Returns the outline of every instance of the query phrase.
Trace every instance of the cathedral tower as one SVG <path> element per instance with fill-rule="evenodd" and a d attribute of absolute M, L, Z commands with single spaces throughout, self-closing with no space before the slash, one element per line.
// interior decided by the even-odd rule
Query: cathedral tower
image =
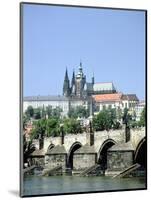
<path fill-rule="evenodd" d="M 70 80 L 69 82 L 67 67 L 66 69 L 64 81 L 63 88 L 63 96 L 69 97 L 70 95 Z"/>
<path fill-rule="evenodd" d="M 82 67 L 82 63 L 80 62 L 79 70 L 78 71 L 78 75 L 77 73 L 75 81 L 76 89 L 76 96 L 80 98 L 81 97 L 83 96 L 84 86 L 86 82 L 86 76 L 84 76 Z"/>

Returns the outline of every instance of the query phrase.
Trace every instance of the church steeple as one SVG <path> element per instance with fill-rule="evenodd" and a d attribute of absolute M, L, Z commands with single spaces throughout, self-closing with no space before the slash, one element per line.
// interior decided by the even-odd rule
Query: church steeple
<path fill-rule="evenodd" d="M 63 88 L 63 95 L 67 97 L 70 95 L 70 80 L 69 82 L 67 67 L 66 69 L 64 81 Z"/>
<path fill-rule="evenodd" d="M 73 70 L 73 73 L 71 83 L 71 94 L 74 95 L 75 95 L 75 74 Z"/>
<path fill-rule="evenodd" d="M 72 87 L 75 83 L 75 72 L 73 71 L 72 79 L 71 86 Z"/>
<path fill-rule="evenodd" d="M 92 80 L 92 84 L 93 86 L 95 81 L 94 77 L 94 74 L 93 72 Z"/>

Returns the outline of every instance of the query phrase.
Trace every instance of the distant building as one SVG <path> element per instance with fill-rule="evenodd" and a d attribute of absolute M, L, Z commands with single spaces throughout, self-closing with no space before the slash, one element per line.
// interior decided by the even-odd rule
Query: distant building
<path fill-rule="evenodd" d="M 94 100 L 95 108 L 95 112 L 98 112 L 104 109 L 105 108 L 112 108 L 121 109 L 122 111 L 126 108 L 128 108 L 132 115 L 135 109 L 135 108 L 139 101 L 136 95 L 134 94 L 127 94 L 125 95 L 121 93 L 113 93 L 111 94 L 106 94 L 94 95 L 92 96 Z"/>
<path fill-rule="evenodd" d="M 136 121 L 139 121 L 143 110 L 145 107 L 145 101 L 141 101 L 136 105 L 135 109 L 136 115 Z"/>

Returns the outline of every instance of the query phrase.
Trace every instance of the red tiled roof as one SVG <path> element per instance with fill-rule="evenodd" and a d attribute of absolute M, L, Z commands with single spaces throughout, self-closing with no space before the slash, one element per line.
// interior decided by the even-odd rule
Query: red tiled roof
<path fill-rule="evenodd" d="M 120 101 L 122 96 L 122 93 L 115 93 L 111 94 L 107 94 L 93 95 L 94 100 L 97 102 L 101 102 L 116 101 Z"/>

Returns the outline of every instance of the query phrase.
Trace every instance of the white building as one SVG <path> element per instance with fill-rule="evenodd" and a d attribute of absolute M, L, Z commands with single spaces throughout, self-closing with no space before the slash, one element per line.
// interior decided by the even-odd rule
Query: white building
<path fill-rule="evenodd" d="M 136 121 L 139 121 L 141 116 L 141 114 L 145 106 L 145 101 L 141 101 L 136 105 L 135 109 L 136 115 Z"/>

